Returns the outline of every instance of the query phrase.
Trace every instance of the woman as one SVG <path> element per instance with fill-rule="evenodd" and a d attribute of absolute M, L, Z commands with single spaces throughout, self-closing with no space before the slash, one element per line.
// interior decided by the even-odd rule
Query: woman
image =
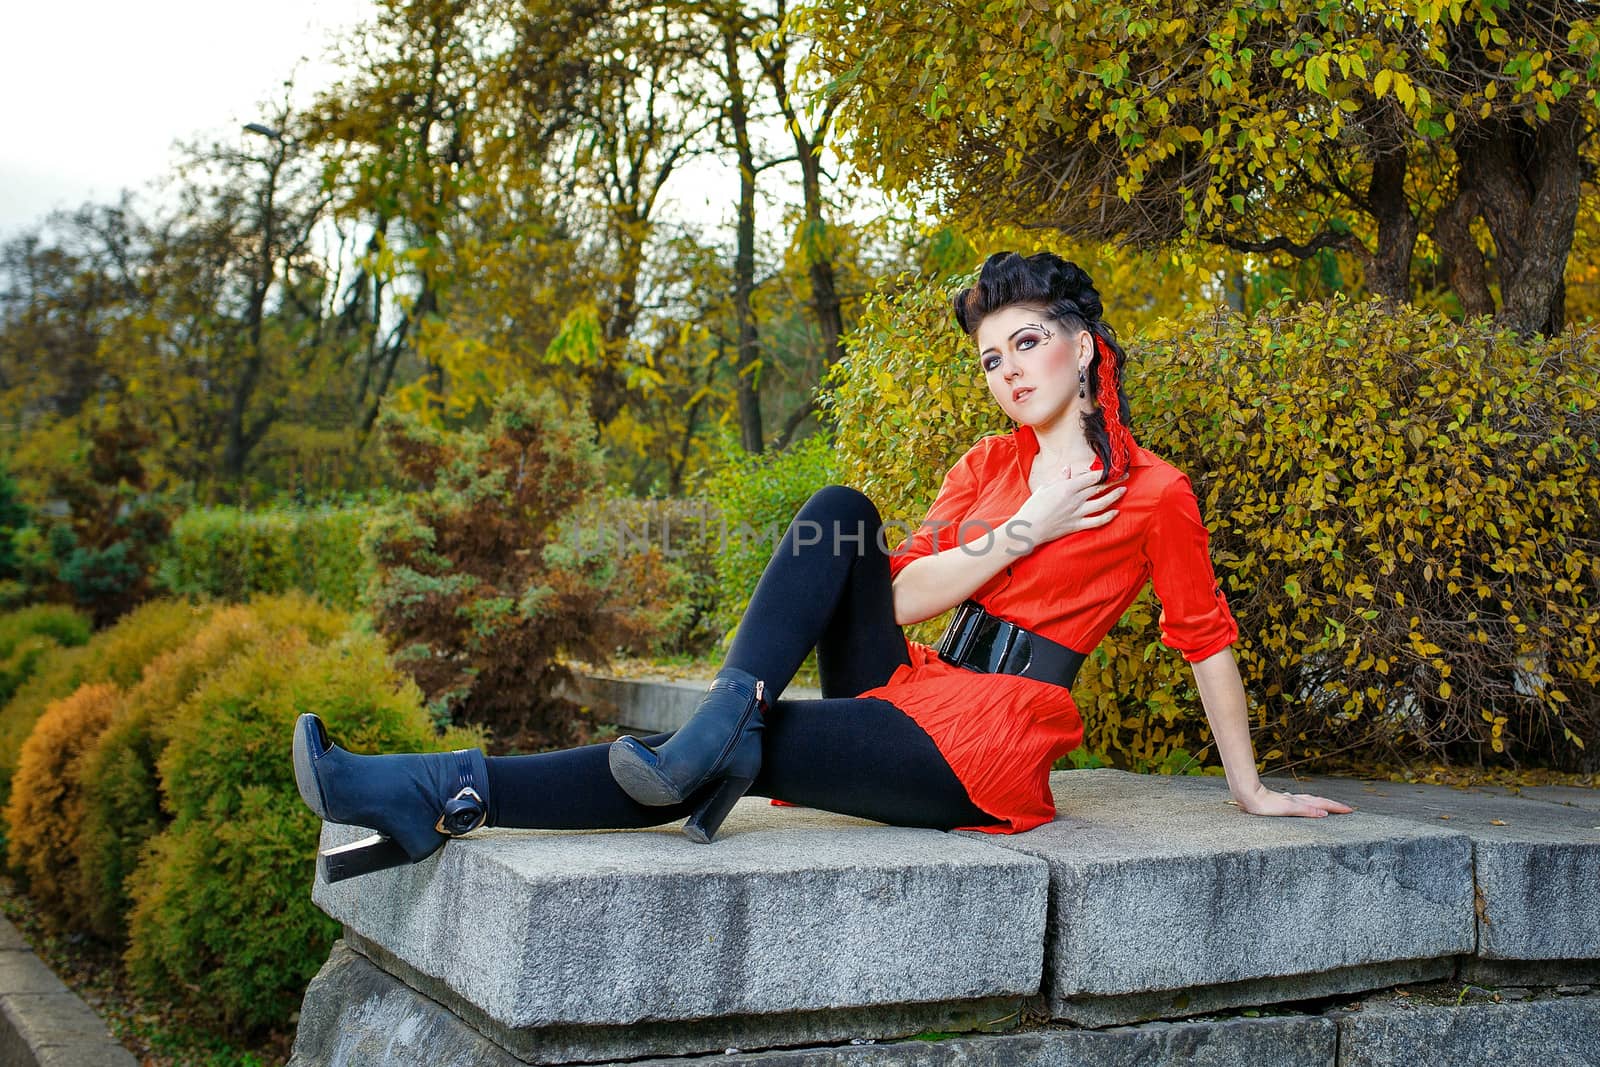
<path fill-rule="evenodd" d="M 379 835 L 323 854 L 323 875 L 334 880 L 426 857 L 452 837 L 483 826 L 561 829 L 646 827 L 683 819 L 688 836 L 706 843 L 743 793 L 900 825 L 1013 834 L 1049 822 L 1055 812 L 1047 778 L 1053 762 L 1082 742 L 1082 725 L 1069 689 L 1077 668 L 1149 580 L 1162 604 L 1161 639 L 1190 661 L 1235 802 L 1250 814 L 1318 817 L 1354 810 L 1329 798 L 1269 791 L 1259 782 L 1247 727 L 1246 699 L 1230 647 L 1238 630 L 1209 564 L 1207 535 L 1188 478 L 1132 439 L 1120 347 L 1102 317 L 1100 296 L 1082 269 L 1052 254 L 997 253 L 986 260 L 976 284 L 953 298 L 956 322 L 975 343 L 975 368 L 1017 430 L 981 439 L 950 469 L 923 525 L 891 555 L 878 511 L 861 492 L 835 484 L 820 490 L 802 506 L 762 574 L 733 645 L 692 718 L 677 732 L 525 756 L 486 757 L 476 748 L 443 754 L 356 756 L 332 744 L 315 715 L 301 715 L 292 740 L 297 781 L 304 801 L 323 819 L 375 828 Z M 823 699 L 786 701 L 781 694 L 812 648 L 816 647 Z M 938 649 L 905 638 L 901 626 L 962 606 Z"/>

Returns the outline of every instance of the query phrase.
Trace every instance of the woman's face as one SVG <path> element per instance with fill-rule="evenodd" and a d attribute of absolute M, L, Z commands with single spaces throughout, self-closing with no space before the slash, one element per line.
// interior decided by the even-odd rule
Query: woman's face
<path fill-rule="evenodd" d="M 1043 308 L 1027 305 L 1013 305 L 993 311 L 981 321 L 976 332 L 978 366 L 998 404 L 1015 422 L 1041 427 L 1048 426 L 1075 409 L 1092 407 L 1091 400 L 1078 398 L 1078 376 L 1080 369 L 1086 370 L 1093 355 L 1092 339 L 1088 331 L 1078 330 L 1069 335 L 1058 322 L 1046 318 Z"/>

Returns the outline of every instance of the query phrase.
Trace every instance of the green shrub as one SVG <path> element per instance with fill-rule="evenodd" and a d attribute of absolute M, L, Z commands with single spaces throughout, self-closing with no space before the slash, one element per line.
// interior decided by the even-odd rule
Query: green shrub
<path fill-rule="evenodd" d="M 376 626 L 395 650 L 396 664 L 416 678 L 437 721 L 468 721 L 489 725 L 500 743 L 526 748 L 582 743 L 592 732 L 578 705 L 554 692 L 571 674 L 560 655 L 604 664 L 618 647 L 641 647 L 677 630 L 685 613 L 679 570 L 654 545 L 641 552 L 588 552 L 556 538 L 561 520 L 600 491 L 604 463 L 583 415 L 569 415 L 552 395 L 533 395 L 519 385 L 499 395 L 487 431 L 441 432 L 391 410 L 378 423 L 383 446 L 403 474 L 421 488 L 374 520 L 364 544 L 375 560 L 376 576 L 370 601 Z"/>
<path fill-rule="evenodd" d="M 49 601 L 75 604 L 92 614 L 97 626 L 106 626 L 151 596 L 155 553 L 168 534 L 169 522 L 159 495 L 154 493 L 141 458 L 155 439 L 151 431 L 120 410 L 111 419 L 90 418 L 87 441 L 82 441 L 69 464 L 52 472 L 48 495 L 65 501 L 67 513 L 60 517 L 41 514 L 16 536 L 17 567 L 32 596 Z"/>
<path fill-rule="evenodd" d="M 208 675 L 171 720 L 168 745 L 159 760 L 160 783 L 171 824 L 158 835 L 129 881 L 133 905 L 125 961 L 135 982 L 154 991 L 180 990 L 190 1007 L 235 1032 L 282 1023 L 298 1005 L 306 983 L 319 967 L 340 930 L 309 899 L 321 824 L 298 797 L 288 751 L 293 721 L 302 710 L 318 713 L 340 743 L 356 751 L 436 751 L 453 745 L 434 736 L 417 687 L 392 669 L 379 637 L 354 631 L 319 649 L 296 630 L 254 645 Z"/>
<path fill-rule="evenodd" d="M 1158 324 L 1130 342 L 1129 391 L 1138 441 L 1189 475 L 1211 534 L 1211 555 L 1242 632 L 1234 648 L 1250 698 L 1255 747 L 1266 766 L 1332 757 L 1520 763 L 1593 770 L 1600 741 L 1600 653 L 1597 648 L 1600 522 L 1600 326 L 1525 341 L 1482 320 L 1457 324 L 1424 309 L 1330 302 L 1269 305 L 1253 318 L 1218 310 Z M 914 289 L 872 302 L 844 360 L 830 374 L 845 479 L 869 492 L 884 514 L 920 521 L 948 467 L 983 434 L 1013 428 L 972 368 L 970 344 L 954 327 L 945 291 Z M 1211 738 L 1186 663 L 1158 644 L 1158 605 L 1147 587 L 1085 665 L 1073 690 L 1085 723 L 1085 747 L 1135 769 L 1182 768 Z M 932 644 L 943 619 L 907 631 Z M 1114 325 L 1117 294 L 1105 293 Z"/>
<path fill-rule="evenodd" d="M 115 717 L 83 759 L 83 825 L 78 837 L 78 867 L 90 905 L 84 918 L 88 926 L 105 940 L 118 941 L 126 937 L 126 915 L 132 905 L 125 885 L 144 847 L 169 821 L 161 806 L 156 764 L 166 745 L 166 730 L 181 705 L 207 677 L 239 655 L 266 643 L 270 637 L 293 631 L 303 632 L 314 646 L 324 644 L 343 633 L 350 625 L 349 616 L 324 607 L 308 595 L 297 592 L 218 609 L 188 642 L 153 659 Z"/>
<path fill-rule="evenodd" d="M 63 646 L 75 646 L 87 643 L 92 633 L 92 622 L 85 614 L 69 607 L 58 605 L 36 605 L 0 615 L 0 658 L 7 657 L 21 640 L 29 636 L 44 636 Z"/>
<path fill-rule="evenodd" d="M 212 604 L 192 605 L 182 601 L 156 600 L 142 605 L 80 647 L 48 651 L 38 659 L 33 675 L 0 710 L 0 802 L 8 795 L 22 745 L 49 703 L 72 693 L 80 684 L 109 681 L 127 689 L 139 681 L 147 664 L 158 655 L 185 642 L 210 616 Z"/>
<path fill-rule="evenodd" d="M 368 507 L 277 507 L 255 511 L 218 507 L 189 510 L 176 521 L 158 569 L 160 584 L 177 595 L 206 596 L 236 602 L 297 589 L 317 596 L 334 607 L 356 609 L 371 577 L 371 568 L 359 549 L 362 532 L 374 513 Z"/>
<path fill-rule="evenodd" d="M 722 462 L 715 476 L 707 480 L 708 494 L 718 513 L 714 558 L 718 597 L 713 617 L 725 649 L 736 635 L 737 626 L 764 569 L 797 511 L 815 491 L 838 480 L 832 435 L 816 433 L 782 452 L 751 455 L 738 448 L 731 436 L 723 436 Z"/>
<path fill-rule="evenodd" d="M 82 645 L 90 638 L 91 624 L 88 617 L 71 608 L 55 605 L 36 605 L 0 616 L 0 706 L 10 700 L 35 671 L 41 659 L 56 647 Z"/>
<path fill-rule="evenodd" d="M 667 582 L 664 598 L 669 606 L 661 631 L 634 640 L 625 635 L 617 647 L 622 654 L 653 658 L 703 654 L 718 645 L 723 629 L 714 616 L 719 594 L 715 565 L 720 516 L 709 498 L 686 499 L 680 498 L 642 499 L 608 492 L 603 500 L 581 505 L 561 521 L 557 541 L 585 552 L 639 553 L 651 544 L 658 545 L 674 565 L 664 576 Z"/>
<path fill-rule="evenodd" d="M 124 694 L 115 684 L 99 683 L 80 687 L 72 695 L 50 704 L 22 747 L 12 792 L 4 812 L 7 831 L 9 865 L 23 877 L 40 914 L 54 923 L 69 923 L 88 910 L 77 868 L 77 837 L 83 819 L 82 760 L 122 704 Z"/>

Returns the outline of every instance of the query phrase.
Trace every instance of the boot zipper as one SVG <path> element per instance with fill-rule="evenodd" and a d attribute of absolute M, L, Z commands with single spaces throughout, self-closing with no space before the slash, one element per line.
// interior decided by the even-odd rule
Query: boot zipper
<path fill-rule="evenodd" d="M 749 703 L 740 715 L 736 728 L 722 749 L 713 765 L 713 774 L 722 767 L 742 736 L 752 711 L 762 702 L 764 694 L 764 680 L 758 679 L 756 683 L 754 699 Z"/>

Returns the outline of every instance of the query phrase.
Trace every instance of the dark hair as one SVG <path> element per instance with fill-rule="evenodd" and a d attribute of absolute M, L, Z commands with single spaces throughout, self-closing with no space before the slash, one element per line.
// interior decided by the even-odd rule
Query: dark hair
<path fill-rule="evenodd" d="M 1131 440 L 1131 413 L 1124 387 L 1125 355 L 1110 326 L 1101 318 L 1103 306 L 1092 279 L 1077 265 L 1047 251 L 1025 257 L 1013 252 L 997 252 L 986 258 L 975 284 L 955 294 L 952 301 L 956 322 L 966 335 L 973 336 L 983 318 L 1002 308 L 1020 304 L 1043 306 L 1047 316 L 1059 322 L 1067 332 L 1086 330 L 1096 337 L 1095 352 L 1087 370 L 1087 389 L 1097 408 L 1083 417 L 1084 433 L 1108 474 L 1113 470 L 1111 434 L 1106 422 L 1101 393 L 1103 353 L 1108 350 L 1114 355 L 1111 371 L 1116 393 L 1115 404 L 1121 427 L 1126 429 Z"/>

